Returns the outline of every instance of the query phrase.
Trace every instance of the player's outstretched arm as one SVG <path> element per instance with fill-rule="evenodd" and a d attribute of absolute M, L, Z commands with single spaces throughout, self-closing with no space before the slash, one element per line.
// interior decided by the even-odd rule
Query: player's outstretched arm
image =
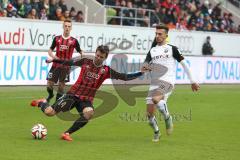
<path fill-rule="evenodd" d="M 186 73 L 191 83 L 192 92 L 193 91 L 198 91 L 200 88 L 199 84 L 195 82 L 193 78 L 190 70 L 185 61 L 186 60 L 182 60 L 181 62 L 180 60 L 180 63 L 184 69 L 184 70 Z"/>
<path fill-rule="evenodd" d="M 147 69 L 143 68 L 142 68 L 140 72 L 131 73 L 131 74 L 120 73 L 112 69 L 110 69 L 110 78 L 113 79 L 118 79 L 126 81 L 132 80 L 137 78 L 143 75 L 144 73 L 144 72 L 148 71 Z"/>
<path fill-rule="evenodd" d="M 75 57 L 69 60 L 65 60 L 59 59 L 48 58 L 46 61 L 46 63 L 52 63 L 53 62 L 69 66 L 81 66 L 83 62 L 83 59 L 80 57 Z"/>

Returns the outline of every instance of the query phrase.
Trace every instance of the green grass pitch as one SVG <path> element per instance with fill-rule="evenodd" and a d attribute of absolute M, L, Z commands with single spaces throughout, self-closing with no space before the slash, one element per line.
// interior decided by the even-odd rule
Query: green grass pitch
<path fill-rule="evenodd" d="M 199 93 L 191 93 L 190 86 L 184 85 L 177 85 L 174 92 L 168 100 L 169 111 L 174 114 L 174 131 L 172 136 L 166 136 L 164 122 L 159 119 L 159 123 L 162 134 L 160 143 L 152 143 L 152 131 L 145 120 L 144 116 L 145 110 L 145 102 L 144 98 L 137 98 L 137 104 L 133 107 L 129 107 L 123 100 L 119 98 L 119 105 L 111 112 L 98 118 L 94 119 L 85 127 L 73 135 L 74 142 L 67 142 L 59 139 L 60 134 L 72 124 L 73 122 L 63 121 L 56 117 L 45 117 L 39 109 L 30 107 L 29 104 L 32 99 L 40 98 L 46 96 L 45 87 L 0 87 L 0 160 L 71 160 L 75 159 L 88 160 L 159 160 L 163 159 L 172 160 L 238 160 L 240 156 L 240 85 L 202 85 Z M 30 130 L 33 125 L 38 123 L 42 123 L 48 128 L 47 140 L 36 140 L 32 139 Z M 116 94 L 111 86 L 103 86 L 101 90 Z M 147 85 L 139 88 L 147 91 Z M 95 105 L 99 104 L 100 100 L 96 100 Z"/>

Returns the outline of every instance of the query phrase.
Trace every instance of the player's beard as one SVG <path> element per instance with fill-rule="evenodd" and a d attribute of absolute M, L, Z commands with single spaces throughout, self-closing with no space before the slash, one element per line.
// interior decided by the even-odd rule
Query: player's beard
<path fill-rule="evenodd" d="M 163 41 L 158 41 L 157 43 L 158 45 L 162 45 L 166 44 L 166 40 L 161 40 Z"/>
<path fill-rule="evenodd" d="M 157 38 L 156 40 L 158 45 L 164 45 L 166 42 L 167 37 L 163 38 L 162 36 L 161 38 Z"/>

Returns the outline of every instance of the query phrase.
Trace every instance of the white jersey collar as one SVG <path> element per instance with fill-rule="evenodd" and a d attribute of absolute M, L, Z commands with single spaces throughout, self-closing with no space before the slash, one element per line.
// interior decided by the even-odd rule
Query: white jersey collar
<path fill-rule="evenodd" d="M 66 37 L 62 34 L 63 39 L 67 39 L 71 37 L 70 35 L 67 37 Z"/>

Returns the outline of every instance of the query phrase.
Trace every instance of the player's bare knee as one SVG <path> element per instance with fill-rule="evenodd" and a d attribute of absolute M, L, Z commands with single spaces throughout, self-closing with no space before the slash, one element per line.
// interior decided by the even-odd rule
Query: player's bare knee
<path fill-rule="evenodd" d="M 58 88 L 58 93 L 64 93 L 64 87 L 62 88 Z"/>
<path fill-rule="evenodd" d="M 93 117 L 94 113 L 94 112 L 93 108 L 89 107 L 85 107 L 87 108 L 84 108 L 83 112 L 83 116 L 88 120 L 89 120 Z"/>
<path fill-rule="evenodd" d="M 47 87 L 52 88 L 53 88 L 54 84 L 55 83 L 51 81 L 47 81 Z"/>
<path fill-rule="evenodd" d="M 54 116 L 55 114 L 55 112 L 45 112 L 45 116 L 46 115 L 50 117 Z"/>
<path fill-rule="evenodd" d="M 63 93 L 64 91 L 65 83 L 63 82 L 59 82 L 58 89 L 58 93 Z"/>
<path fill-rule="evenodd" d="M 50 116 L 54 116 L 56 113 L 53 109 L 52 107 L 47 107 L 44 111 L 45 115 Z"/>
<path fill-rule="evenodd" d="M 154 116 L 155 109 L 155 105 L 153 104 L 149 104 L 147 105 L 147 109 L 146 113 L 147 117 L 151 117 Z"/>
<path fill-rule="evenodd" d="M 146 112 L 146 116 L 149 117 L 153 117 L 154 115 L 154 113 L 152 112 Z"/>
<path fill-rule="evenodd" d="M 160 100 L 161 100 L 165 97 L 161 95 L 158 96 L 154 96 L 152 99 L 152 100 L 154 104 L 158 104 Z"/>
<path fill-rule="evenodd" d="M 156 104 L 160 101 L 160 100 L 156 98 L 152 98 L 153 103 Z"/>

